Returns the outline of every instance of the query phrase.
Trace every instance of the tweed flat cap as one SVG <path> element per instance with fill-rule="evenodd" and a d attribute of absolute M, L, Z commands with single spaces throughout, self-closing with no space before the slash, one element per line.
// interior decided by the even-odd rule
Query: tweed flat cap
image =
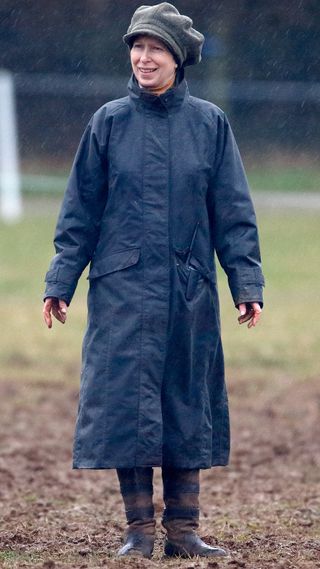
<path fill-rule="evenodd" d="M 167 2 L 163 2 L 153 6 L 140 6 L 134 13 L 129 27 L 126 34 L 123 37 L 123 41 L 131 48 L 134 38 L 138 35 L 144 34 L 151 35 L 158 38 L 164 42 L 173 54 L 178 62 L 179 66 L 184 66 L 196 64 L 201 61 L 201 52 L 204 41 L 204 36 L 192 27 L 193 23 L 192 19 L 185 15 L 181 15 L 177 9 L 171 4 Z"/>

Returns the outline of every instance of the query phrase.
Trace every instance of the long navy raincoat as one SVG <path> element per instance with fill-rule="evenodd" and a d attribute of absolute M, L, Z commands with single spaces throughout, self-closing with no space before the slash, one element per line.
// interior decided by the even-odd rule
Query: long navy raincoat
<path fill-rule="evenodd" d="M 55 237 L 56 253 L 46 277 L 47 285 L 45 297 L 54 296 L 70 303 L 80 275 L 89 262 L 88 324 L 84 340 L 79 409 L 74 444 L 74 468 L 110 468 L 169 465 L 182 468 L 204 468 L 227 464 L 230 446 L 228 404 L 225 384 L 214 257 L 215 250 L 227 275 L 234 302 L 262 301 L 262 277 L 255 215 L 238 149 L 226 117 L 218 107 L 206 101 L 190 96 L 185 80 L 158 97 L 140 89 L 133 76 L 129 83 L 129 96 L 107 103 L 93 115 L 84 133 L 76 155 L 57 225 Z"/>

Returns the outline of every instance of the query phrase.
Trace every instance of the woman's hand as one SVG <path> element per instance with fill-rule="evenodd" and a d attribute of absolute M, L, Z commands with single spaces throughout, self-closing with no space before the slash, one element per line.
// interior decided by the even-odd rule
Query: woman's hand
<path fill-rule="evenodd" d="M 45 322 L 49 329 L 52 327 L 52 319 L 51 312 L 57 320 L 64 324 L 66 320 L 67 314 L 67 306 L 66 302 L 60 299 L 53 297 L 48 297 L 44 302 L 43 310 L 43 314 Z"/>
<path fill-rule="evenodd" d="M 238 309 L 241 315 L 237 318 L 240 325 L 248 321 L 248 328 L 255 327 L 258 322 L 260 318 L 262 310 L 258 302 L 250 302 L 244 303 L 238 305 Z"/>

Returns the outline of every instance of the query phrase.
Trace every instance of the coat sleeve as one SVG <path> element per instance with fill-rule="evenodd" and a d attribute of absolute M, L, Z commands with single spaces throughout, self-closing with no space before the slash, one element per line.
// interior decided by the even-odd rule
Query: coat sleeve
<path fill-rule="evenodd" d="M 73 164 L 59 215 L 55 232 L 54 243 L 56 252 L 45 278 L 46 286 L 44 297 L 57 297 L 70 304 L 78 282 L 79 277 L 91 259 L 98 240 L 101 219 L 107 199 L 107 128 L 105 118 L 105 112 L 102 108 L 93 115 L 86 128 L 81 139 Z"/>
<path fill-rule="evenodd" d="M 259 302 L 263 306 L 263 293 L 264 279 L 261 268 L 261 262 L 258 233 L 255 213 L 249 190 L 248 184 L 238 147 L 227 118 L 219 116 L 219 122 L 217 134 L 217 146 L 214 171 L 208 192 L 208 205 L 213 245 L 218 257 L 219 261 L 227 275 L 230 289 L 235 305 L 251 301 Z"/>

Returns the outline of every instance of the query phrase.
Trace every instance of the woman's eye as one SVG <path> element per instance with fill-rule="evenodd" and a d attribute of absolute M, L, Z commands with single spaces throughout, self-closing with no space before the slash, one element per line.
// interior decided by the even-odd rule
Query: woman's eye
<path fill-rule="evenodd" d="M 134 43 L 132 47 L 134 49 L 140 50 L 145 48 L 144 47 L 143 45 L 144 44 Z M 159 46 L 153 46 L 149 48 L 153 51 L 165 51 Z"/>

